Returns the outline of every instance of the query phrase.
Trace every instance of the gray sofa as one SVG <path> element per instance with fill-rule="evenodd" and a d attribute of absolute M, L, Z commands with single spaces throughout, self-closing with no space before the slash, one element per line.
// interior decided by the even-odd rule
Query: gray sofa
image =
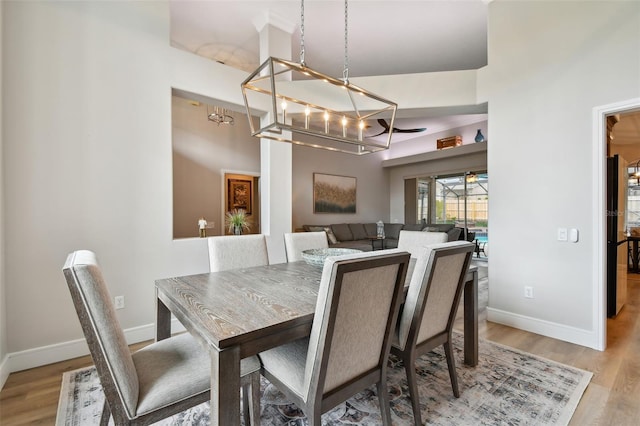
<path fill-rule="evenodd" d="M 369 251 L 373 249 L 372 241 L 367 237 L 376 236 L 377 230 L 377 223 L 339 223 L 341 224 L 319 225 L 303 225 L 303 230 L 308 232 L 319 231 L 323 231 L 327 232 L 329 247 L 344 248 L 353 248 L 365 251 Z M 449 241 L 454 241 L 459 239 L 461 234 L 461 229 L 449 224 L 426 224 L 422 223 L 416 224 L 384 223 L 385 239 L 383 243 L 385 249 L 397 248 L 399 235 L 401 230 L 441 232 L 447 232 Z M 381 241 L 373 241 L 376 248 L 380 248 Z"/>

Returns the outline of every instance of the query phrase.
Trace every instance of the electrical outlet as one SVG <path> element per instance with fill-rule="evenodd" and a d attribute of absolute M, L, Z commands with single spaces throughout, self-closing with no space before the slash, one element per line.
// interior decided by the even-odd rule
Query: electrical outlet
<path fill-rule="evenodd" d="M 125 303 L 124 296 L 116 296 L 114 299 L 115 309 L 122 309 L 125 307 Z"/>
<path fill-rule="evenodd" d="M 533 288 L 530 286 L 525 286 L 524 289 L 524 297 L 527 298 L 534 298 L 533 293 Z"/>

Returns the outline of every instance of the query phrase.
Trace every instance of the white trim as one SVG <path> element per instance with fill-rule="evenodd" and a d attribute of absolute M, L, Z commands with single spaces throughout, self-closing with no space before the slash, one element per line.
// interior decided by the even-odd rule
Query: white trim
<path fill-rule="evenodd" d="M 0 390 L 4 385 L 10 373 L 41 366 L 87 355 L 89 352 L 86 340 L 83 338 L 74 340 L 7 354 L 0 367 Z M 155 339 L 155 324 L 147 324 L 147 325 L 131 328 L 124 331 L 127 344 L 132 344 Z M 178 320 L 173 318 L 171 327 L 172 333 L 181 332 L 186 330 Z"/>
<path fill-rule="evenodd" d="M 592 297 L 593 327 L 596 339 L 596 344 L 589 347 L 602 351 L 606 349 L 607 331 L 607 316 L 606 261 L 606 171 L 606 116 L 629 110 L 640 108 L 640 97 L 593 108 L 592 122 L 593 128 L 592 142 L 593 162 L 592 185 L 594 189 L 593 208 L 594 215 L 592 229 L 594 240 L 592 255 Z"/>
<path fill-rule="evenodd" d="M 4 358 L 0 364 L 0 390 L 3 388 L 10 373 L 9 369 L 8 368 L 8 355 L 4 357 Z"/>
<path fill-rule="evenodd" d="M 598 343 L 596 334 L 592 331 L 569 326 L 505 311 L 487 307 L 487 321 L 494 322 L 530 332 L 554 338 L 560 340 L 596 349 Z"/>

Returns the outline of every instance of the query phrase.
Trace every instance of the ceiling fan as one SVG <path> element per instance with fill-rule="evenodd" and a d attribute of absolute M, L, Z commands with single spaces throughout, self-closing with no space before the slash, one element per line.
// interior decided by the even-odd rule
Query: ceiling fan
<path fill-rule="evenodd" d="M 426 128 L 403 129 L 400 129 L 393 127 L 393 132 L 396 133 L 412 133 L 423 132 L 427 130 Z M 378 136 L 387 133 L 389 133 L 390 129 L 390 127 L 386 120 L 382 119 L 377 119 L 378 123 L 385 129 L 382 132 L 375 135 L 372 135 L 372 137 Z"/>

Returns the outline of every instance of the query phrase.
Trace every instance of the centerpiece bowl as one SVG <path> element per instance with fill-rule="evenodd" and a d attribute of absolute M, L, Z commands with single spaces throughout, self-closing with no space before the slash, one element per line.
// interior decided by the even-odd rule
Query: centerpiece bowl
<path fill-rule="evenodd" d="M 332 256 L 339 256 L 357 253 L 362 251 L 357 249 L 339 248 L 324 248 L 320 249 L 310 249 L 302 251 L 302 256 L 305 261 L 309 264 L 315 266 L 323 266 L 325 261 L 327 257 Z"/>

